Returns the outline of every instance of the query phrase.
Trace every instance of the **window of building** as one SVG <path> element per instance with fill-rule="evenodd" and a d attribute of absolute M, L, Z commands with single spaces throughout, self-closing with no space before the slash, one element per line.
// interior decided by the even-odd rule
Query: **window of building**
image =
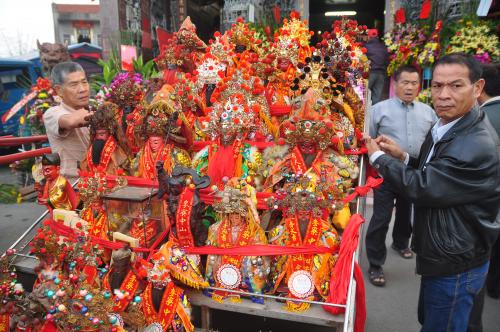
<path fill-rule="evenodd" d="M 63 43 L 67 45 L 71 44 L 71 35 L 69 34 L 63 34 Z"/>

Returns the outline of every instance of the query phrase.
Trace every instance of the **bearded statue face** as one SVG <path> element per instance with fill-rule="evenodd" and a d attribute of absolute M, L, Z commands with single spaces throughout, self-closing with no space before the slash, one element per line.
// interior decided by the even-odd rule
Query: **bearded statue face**
<path fill-rule="evenodd" d="M 311 215 L 311 211 L 307 210 L 300 210 L 298 211 L 297 212 L 297 218 L 300 220 L 309 220 L 309 219 Z"/>
<path fill-rule="evenodd" d="M 150 137 L 149 137 L 148 141 L 150 145 L 151 150 L 155 153 L 158 152 L 158 151 L 163 144 L 164 143 L 164 139 L 162 137 L 158 136 L 152 136 Z"/>
<path fill-rule="evenodd" d="M 47 181 L 52 181 L 56 179 L 59 175 L 60 171 L 60 167 L 59 166 L 51 165 L 43 165 L 42 167 L 42 171 L 44 176 Z"/>
<path fill-rule="evenodd" d="M 95 139 L 97 140 L 101 140 L 105 141 L 109 138 L 110 134 L 108 129 L 97 129 L 95 135 Z"/>

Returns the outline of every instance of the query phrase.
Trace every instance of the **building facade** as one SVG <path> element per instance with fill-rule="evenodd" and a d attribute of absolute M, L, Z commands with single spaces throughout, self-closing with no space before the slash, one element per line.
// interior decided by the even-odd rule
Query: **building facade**
<path fill-rule="evenodd" d="M 102 46 L 103 46 L 100 19 L 100 4 L 92 5 L 60 4 L 53 3 L 52 7 L 54 23 L 55 37 L 55 41 L 60 43 L 73 44 L 82 42 L 86 42 Z"/>

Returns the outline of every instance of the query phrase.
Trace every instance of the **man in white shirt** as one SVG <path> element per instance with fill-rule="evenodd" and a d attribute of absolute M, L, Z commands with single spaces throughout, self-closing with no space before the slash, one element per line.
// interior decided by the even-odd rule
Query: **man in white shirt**
<path fill-rule="evenodd" d="M 402 66 L 396 70 L 395 75 L 396 96 L 390 99 L 379 102 L 370 109 L 369 134 L 373 137 L 384 135 L 392 139 L 408 153 L 412 160 L 416 160 L 423 142 L 428 132 L 437 119 L 434 110 L 427 105 L 416 100 L 420 84 L 420 77 L 416 68 L 412 66 Z M 385 277 L 382 266 L 385 262 L 387 250 L 385 242 L 394 209 L 395 207 L 395 217 L 392 235 L 393 242 L 391 247 L 398 252 L 401 257 L 408 259 L 413 257 L 413 253 L 409 248 L 409 242 L 411 235 L 411 205 L 405 197 L 397 193 L 389 183 L 384 183 L 374 191 L 374 198 L 373 215 L 368 225 L 365 240 L 367 257 L 370 265 L 368 273 L 370 282 L 376 286 L 385 286 Z"/>
<path fill-rule="evenodd" d="M 51 76 L 52 85 L 62 101 L 59 105 L 52 107 L 46 111 L 43 117 L 44 123 L 51 148 L 53 153 L 58 153 L 61 160 L 61 174 L 68 179 L 71 183 L 78 178 L 78 162 L 84 159 L 90 140 L 89 135 L 89 131 L 87 127 L 90 113 L 86 108 L 88 108 L 90 88 L 84 70 L 78 63 L 70 62 L 64 62 L 58 64 L 52 69 Z"/>

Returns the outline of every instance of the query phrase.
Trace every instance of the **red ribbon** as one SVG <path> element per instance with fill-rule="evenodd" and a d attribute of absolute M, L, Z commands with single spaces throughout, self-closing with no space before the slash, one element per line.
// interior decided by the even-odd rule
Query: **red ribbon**
<path fill-rule="evenodd" d="M 363 196 L 365 196 L 369 193 L 371 189 L 376 188 L 383 182 L 383 178 L 378 178 L 368 177 L 366 184 L 364 186 L 360 186 L 355 188 L 354 192 L 347 196 L 342 199 L 343 204 L 344 203 L 348 203 L 350 202 L 359 196 L 365 197 Z"/>
<path fill-rule="evenodd" d="M 296 255 L 303 254 L 308 255 L 328 253 L 334 253 L 338 251 L 338 248 L 334 247 L 331 248 L 322 246 L 302 245 L 304 246 L 289 247 L 277 245 L 247 245 L 245 246 L 240 246 L 228 248 L 222 248 L 210 246 L 194 247 L 189 247 L 183 248 L 185 252 L 189 254 L 208 255 L 220 255 L 243 256 L 267 256 L 290 255 Z"/>
<path fill-rule="evenodd" d="M 360 214 L 353 214 L 343 234 L 338 257 L 339 257 L 335 265 L 330 282 L 329 294 L 326 303 L 345 304 L 347 300 L 350 277 L 353 255 L 359 243 L 359 230 L 361 225 L 365 220 Z M 358 332 L 364 331 L 364 325 L 366 317 L 366 313 L 364 287 L 363 275 L 359 269 L 355 267 L 354 271 L 357 284 L 356 301 L 357 305 L 356 308 L 355 331 Z M 340 314 L 345 312 L 345 308 L 337 307 L 323 306 L 323 309 L 333 314 Z"/>

